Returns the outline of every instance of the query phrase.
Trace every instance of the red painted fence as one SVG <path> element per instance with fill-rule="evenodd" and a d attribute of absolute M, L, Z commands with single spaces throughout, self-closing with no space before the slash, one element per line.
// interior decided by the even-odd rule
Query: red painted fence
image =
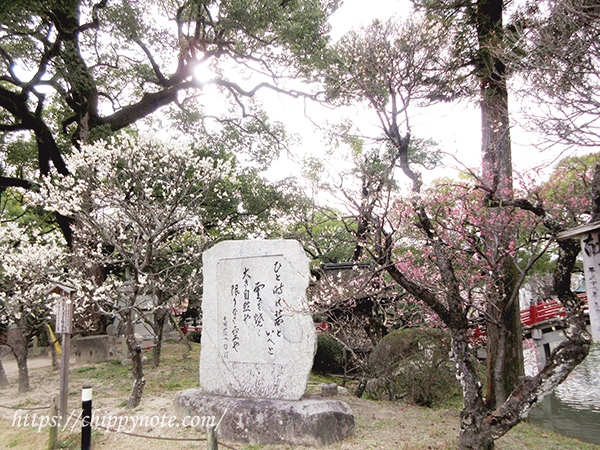
<path fill-rule="evenodd" d="M 524 326 L 529 326 L 552 319 L 565 316 L 565 307 L 557 300 L 552 300 L 547 302 L 532 304 L 529 309 L 521 310 L 521 321 Z"/>
<path fill-rule="evenodd" d="M 532 304 L 529 308 L 520 311 L 521 317 L 522 326 L 529 326 L 566 316 L 566 312 L 564 306 L 557 300 L 549 301 Z M 485 343 L 487 336 L 485 325 L 477 325 L 469 329 L 468 335 L 469 343 L 474 347 L 482 346 Z M 584 312 L 588 314 L 587 295 L 584 293 L 577 295 L 586 302 Z"/>
<path fill-rule="evenodd" d="M 524 326 L 529 326 L 549 320 L 565 316 L 566 312 L 564 306 L 557 300 L 552 300 L 550 301 L 532 304 L 529 309 L 521 310 L 521 321 Z M 581 293 L 577 296 L 585 302 L 584 312 L 589 314 L 586 293 Z"/>

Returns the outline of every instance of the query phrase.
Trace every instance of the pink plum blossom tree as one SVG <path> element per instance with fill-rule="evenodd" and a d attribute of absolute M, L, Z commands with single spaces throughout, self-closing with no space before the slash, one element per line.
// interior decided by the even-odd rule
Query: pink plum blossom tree
<path fill-rule="evenodd" d="M 414 299 L 422 302 L 433 312 L 452 337 L 452 352 L 463 393 L 464 406 L 461 415 L 461 448 L 484 448 L 525 418 L 533 405 L 540 401 L 565 379 L 572 369 L 583 360 L 589 351 L 590 337 L 586 329 L 582 302 L 570 289 L 570 279 L 579 251 L 579 243 L 574 241 L 556 241 L 557 233 L 598 216 L 598 209 L 594 206 L 600 180 L 595 174 L 596 169 L 588 157 L 587 165 L 572 159 L 559 166 L 548 182 L 541 183 L 535 174 L 521 177 L 511 198 L 503 199 L 486 187 L 474 171 L 463 181 L 441 180 L 417 196 L 413 195 L 388 202 L 388 191 L 383 192 L 367 216 L 362 217 L 368 225 L 369 233 L 359 236 L 365 253 L 386 272 L 388 277 Z M 545 367 L 534 377 L 521 379 L 519 384 L 500 405 L 492 407 L 486 402 L 469 341 L 470 330 L 474 324 L 498 325 L 488 311 L 490 297 L 497 295 L 498 284 L 497 271 L 492 269 L 508 259 L 514 266 L 514 293 L 506 300 L 518 304 L 518 291 L 536 263 L 549 251 L 554 252 L 553 292 L 566 308 L 566 339 L 549 358 Z M 486 236 L 497 235 L 509 228 L 513 238 L 506 247 L 490 247 Z"/>

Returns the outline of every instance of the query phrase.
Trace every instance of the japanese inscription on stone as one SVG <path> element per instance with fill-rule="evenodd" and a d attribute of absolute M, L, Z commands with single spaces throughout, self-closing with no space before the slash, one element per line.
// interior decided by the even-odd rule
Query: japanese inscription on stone
<path fill-rule="evenodd" d="M 244 262 L 237 259 L 222 260 L 217 264 L 218 290 L 218 303 L 219 315 L 222 319 L 222 344 L 223 358 L 228 361 L 244 362 L 249 354 L 253 353 L 256 360 L 265 363 L 273 360 L 282 340 L 282 328 L 285 322 L 284 307 L 285 284 L 283 283 L 284 269 L 279 256 L 264 256 L 256 258 L 247 258 Z"/>
<path fill-rule="evenodd" d="M 281 241 L 230 241 L 221 243 L 204 253 L 203 331 L 200 370 L 200 382 L 204 391 L 217 394 L 248 397 L 288 399 L 298 399 L 304 392 L 314 356 L 316 337 L 313 323 L 306 300 L 306 289 L 308 285 L 308 261 L 300 244 L 295 241 L 285 240 Z"/>

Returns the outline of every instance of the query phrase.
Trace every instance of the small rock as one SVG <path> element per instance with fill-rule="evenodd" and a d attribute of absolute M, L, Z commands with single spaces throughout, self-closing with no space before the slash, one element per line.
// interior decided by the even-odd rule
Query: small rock
<path fill-rule="evenodd" d="M 331 384 L 322 384 L 321 387 L 321 395 L 324 397 L 332 397 L 338 395 L 338 386 L 335 382 Z"/>
<path fill-rule="evenodd" d="M 347 388 L 340 386 L 338 386 L 338 394 L 341 395 L 351 395 L 349 390 Z"/>

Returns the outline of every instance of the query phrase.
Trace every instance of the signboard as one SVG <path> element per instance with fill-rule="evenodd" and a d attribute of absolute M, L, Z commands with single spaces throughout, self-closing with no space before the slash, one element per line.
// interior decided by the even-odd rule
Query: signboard
<path fill-rule="evenodd" d="M 585 276 L 589 310 L 591 335 L 594 342 L 600 342 L 600 235 L 600 230 L 594 230 L 586 233 L 580 236 Z"/>
<path fill-rule="evenodd" d="M 61 295 L 57 300 L 55 313 L 56 315 L 56 332 L 62 334 L 71 334 L 72 330 L 72 304 L 71 299 L 67 296 Z"/>

